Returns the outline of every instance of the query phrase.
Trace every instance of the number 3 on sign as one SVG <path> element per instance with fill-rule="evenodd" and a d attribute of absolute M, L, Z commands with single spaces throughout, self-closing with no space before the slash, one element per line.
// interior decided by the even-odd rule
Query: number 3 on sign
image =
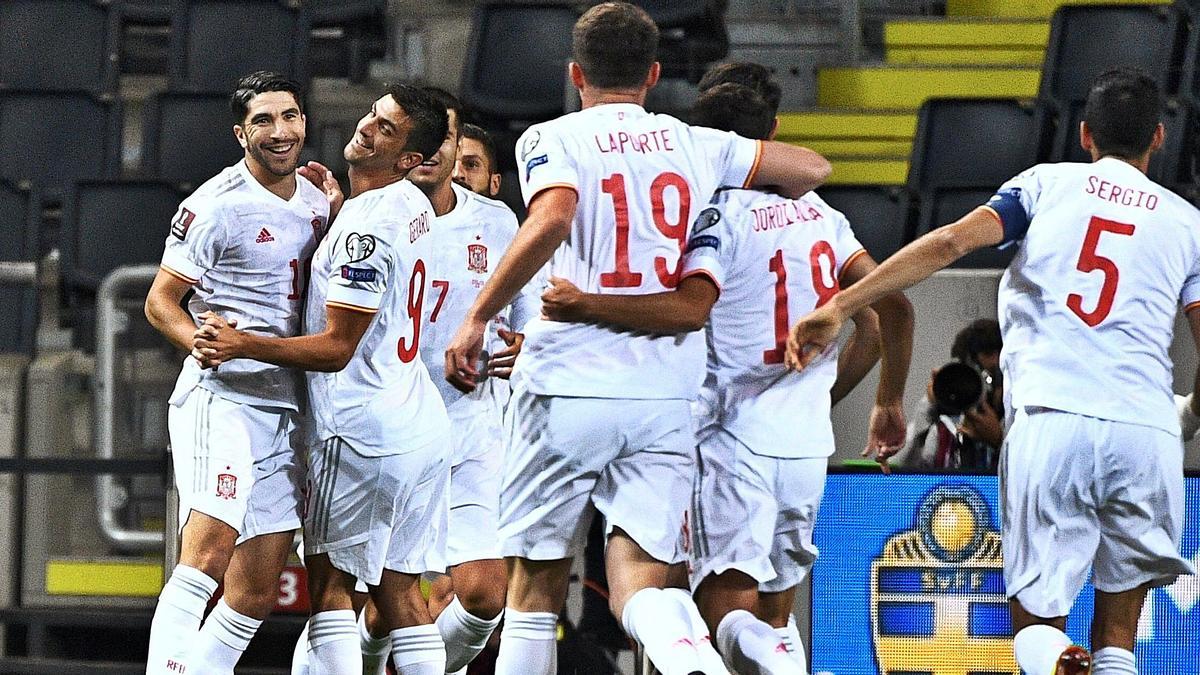
<path fill-rule="evenodd" d="M 1098 254 L 1097 249 L 1101 235 L 1105 233 L 1127 236 L 1133 235 L 1135 228 L 1134 224 L 1121 223 L 1097 217 L 1091 217 L 1077 264 L 1077 269 L 1082 272 L 1102 271 L 1104 277 L 1099 297 L 1094 310 L 1084 312 L 1082 295 L 1075 293 L 1068 294 L 1066 306 L 1090 327 L 1094 327 L 1101 323 L 1111 311 L 1119 281 L 1119 270 L 1114 261 Z"/>

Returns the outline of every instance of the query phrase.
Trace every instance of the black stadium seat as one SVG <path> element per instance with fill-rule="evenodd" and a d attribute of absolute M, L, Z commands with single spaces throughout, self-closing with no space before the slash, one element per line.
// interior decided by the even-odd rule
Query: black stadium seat
<path fill-rule="evenodd" d="M 37 219 L 40 211 L 37 195 L 0 180 L 0 262 L 25 262 L 37 260 Z M 36 326 L 36 289 L 33 285 L 0 284 L 0 315 L 6 318 L 0 322 L 0 353 L 15 352 L 29 353 L 32 348 Z"/>
<path fill-rule="evenodd" d="M 37 92 L 13 90 L 0 92 L 0 171 L 0 177 L 19 184 L 27 180 L 53 198 L 60 197 L 63 190 L 78 180 L 115 177 L 119 171 L 120 153 L 120 105 L 84 92 Z"/>
<path fill-rule="evenodd" d="M 881 261 L 894 253 L 909 241 L 911 235 L 907 221 L 907 200 L 900 189 L 890 186 L 866 185 L 832 185 L 821 188 L 817 194 L 829 204 L 847 217 L 856 236 L 876 261 Z"/>
<path fill-rule="evenodd" d="M 1164 146 L 1151 157 L 1149 176 L 1160 184 L 1171 185 L 1195 179 L 1195 163 L 1197 155 L 1197 108 L 1182 102 L 1171 100 L 1164 110 L 1163 121 L 1165 132 Z M 1080 144 L 1079 125 L 1083 118 L 1084 104 L 1081 100 L 1064 107 L 1057 128 L 1050 161 L 1091 162 L 1090 155 L 1083 150 Z"/>
<path fill-rule="evenodd" d="M 306 11 L 282 0 L 176 0 L 172 22 L 171 43 L 171 89 L 180 91 L 229 93 L 240 76 L 256 70 L 274 70 L 303 83 L 306 77 L 305 59 L 309 24 Z"/>
<path fill-rule="evenodd" d="M 484 2 L 475 7 L 461 92 L 464 103 L 481 114 L 499 119 L 539 121 L 552 118 L 563 113 L 567 81 L 566 66 L 570 57 L 572 28 L 579 15 L 571 6 L 540 3 Z"/>
<path fill-rule="evenodd" d="M 168 92 L 157 96 L 153 105 L 148 106 L 144 142 L 144 173 L 150 178 L 175 183 L 189 191 L 213 176 L 224 168 L 237 162 L 244 154 L 233 133 L 234 120 L 230 111 L 228 94 L 193 94 Z"/>
<path fill-rule="evenodd" d="M 981 205 L 985 204 L 996 192 L 998 185 L 988 188 L 940 188 L 922 201 L 920 214 L 922 228 L 916 234 L 921 235 L 931 230 L 954 222 Z M 958 260 L 953 266 L 959 268 L 1005 268 L 1017 250 L 1014 246 L 1002 250 L 991 247 L 985 247 Z"/>
<path fill-rule="evenodd" d="M 1036 162 L 1040 133 L 1035 127 L 1035 107 L 1004 99 L 934 99 L 927 102 L 920 108 L 908 182 L 909 189 L 919 194 L 931 188 L 950 187 L 995 186 L 1028 168 Z"/>
<path fill-rule="evenodd" d="M 107 2 L 72 0 L 4 0 L 0 5 L 0 87 L 7 88 L 56 91 L 85 90 L 100 92 L 113 92 L 116 84 L 119 13 Z"/>

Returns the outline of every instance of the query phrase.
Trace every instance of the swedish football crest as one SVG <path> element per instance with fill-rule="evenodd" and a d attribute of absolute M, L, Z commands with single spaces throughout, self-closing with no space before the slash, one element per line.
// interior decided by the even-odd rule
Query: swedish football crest
<path fill-rule="evenodd" d="M 916 513 L 914 527 L 891 535 L 871 567 L 870 595 L 872 634 L 880 674 L 927 673 L 934 675 L 1020 675 L 1012 650 L 1012 632 L 1004 586 L 1000 534 L 993 529 L 990 509 L 980 493 L 969 484 L 953 483 L 936 486 L 924 497 Z"/>

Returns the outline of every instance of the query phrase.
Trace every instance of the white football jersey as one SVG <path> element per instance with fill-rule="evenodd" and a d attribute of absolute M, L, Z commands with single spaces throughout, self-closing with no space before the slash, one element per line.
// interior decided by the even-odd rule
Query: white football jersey
<path fill-rule="evenodd" d="M 837 374 L 837 349 L 830 349 L 802 372 L 787 370 L 783 359 L 790 325 L 832 298 L 839 290 L 842 270 L 865 251 L 844 216 L 811 192 L 795 200 L 756 190 L 722 189 L 695 221 L 684 260 L 684 275 L 705 274 L 722 289 L 708 322 L 708 372 L 703 393 L 709 418 L 697 420 L 699 426 L 720 425 L 756 454 L 777 457 L 827 457 L 834 451 L 830 391 Z"/>
<path fill-rule="evenodd" d="M 682 253 L 690 224 L 718 186 L 746 186 L 752 179 L 763 146 L 728 132 L 690 126 L 670 116 L 649 113 L 635 104 L 609 104 L 592 107 L 530 128 L 517 144 L 518 173 L 526 203 L 542 190 L 558 186 L 572 187 L 579 199 L 571 232 L 550 261 L 548 275 L 566 278 L 585 292 L 608 294 L 646 294 L 672 290 L 678 283 Z M 609 398 L 692 399 L 703 378 L 703 338 L 699 332 L 663 336 L 631 332 L 593 324 L 553 322 L 536 318 L 525 327 L 526 339 L 515 373 L 534 394 Z"/>
<path fill-rule="evenodd" d="M 1000 282 L 998 307 L 1004 342 L 1001 361 L 1009 409 L 1044 407 L 1115 421 L 1145 425 L 1180 433 L 1172 396 L 1172 364 L 1168 355 L 1177 307 L 1200 302 L 1200 212 L 1177 195 L 1153 182 L 1137 169 L 1120 159 L 1106 158 L 1093 163 L 1061 163 L 1036 166 L 1004 184 L 988 204 L 1004 225 L 1006 242 L 1019 242 L 1019 249 Z"/>
<path fill-rule="evenodd" d="M 501 404 L 491 409 L 497 412 L 507 399 L 507 384 L 490 377 L 467 396 L 444 379 L 445 352 L 465 316 L 511 243 L 518 227 L 515 214 L 503 203 L 479 195 L 455 184 L 456 205 L 451 211 L 434 219 L 430 236 L 432 251 L 428 260 L 429 285 L 425 310 L 427 323 L 421 340 L 421 356 L 447 407 Z M 505 346 L 497 333 L 499 328 L 518 330 L 531 318 L 540 314 L 542 284 L 540 276 L 534 278 L 509 306 L 489 323 L 484 349 L 490 354 Z"/>
<path fill-rule="evenodd" d="M 424 307 L 433 300 L 428 294 L 427 260 L 431 253 L 432 207 L 425 195 L 406 179 L 347 200 L 315 254 L 305 320 L 307 333 L 320 333 L 326 326 L 327 306 L 373 314 L 373 319 L 346 368 L 334 373 L 308 372 L 311 413 L 316 443 L 338 435 L 361 453 L 368 456 L 398 455 L 418 449 L 449 431 L 449 425 L 442 400 L 420 358 Z"/>
<path fill-rule="evenodd" d="M 244 160 L 218 173 L 182 202 L 167 237 L 161 264 L 164 270 L 192 285 L 195 291 L 187 305 L 193 319 L 209 309 L 228 320 L 236 320 L 239 330 L 271 337 L 291 337 L 299 334 L 307 263 L 328 221 L 329 206 L 325 195 L 308 181 L 298 177 L 293 198 L 285 201 L 262 186 L 249 171 Z M 290 369 L 247 359 L 232 360 L 216 369 L 202 370 L 191 357 L 186 357 L 173 400 L 196 385 L 237 403 L 298 409 L 296 396 L 299 375 Z"/>

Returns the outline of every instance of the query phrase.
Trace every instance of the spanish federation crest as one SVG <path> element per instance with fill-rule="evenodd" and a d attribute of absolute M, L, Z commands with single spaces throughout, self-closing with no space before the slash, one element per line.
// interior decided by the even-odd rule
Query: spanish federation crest
<path fill-rule="evenodd" d="M 879 670 L 883 673 L 919 672 L 934 675 L 1019 674 L 1012 649 L 1012 629 L 1004 587 L 1000 535 L 993 526 L 990 510 L 979 492 L 967 484 L 946 484 L 931 490 L 924 498 L 916 514 L 914 529 L 896 533 L 886 542 L 880 556 L 872 563 L 870 588 L 872 634 Z"/>
<path fill-rule="evenodd" d="M 483 274 L 488 272 L 487 247 L 481 244 L 468 244 L 467 249 L 467 269 L 470 271 Z"/>
<path fill-rule="evenodd" d="M 216 496 L 225 499 L 230 500 L 236 498 L 237 480 L 237 476 L 227 473 L 222 473 L 217 475 Z"/>

